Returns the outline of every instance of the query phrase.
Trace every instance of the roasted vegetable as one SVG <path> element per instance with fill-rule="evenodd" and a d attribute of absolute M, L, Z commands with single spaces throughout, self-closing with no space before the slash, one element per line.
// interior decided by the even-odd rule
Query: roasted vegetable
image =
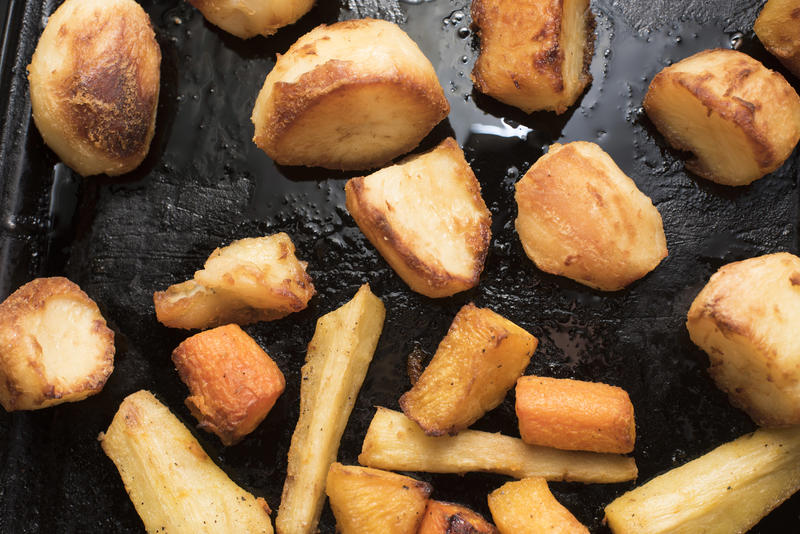
<path fill-rule="evenodd" d="M 507 483 L 488 496 L 488 503 L 494 520 L 501 534 L 589 534 L 588 529 L 583 525 L 562 505 L 552 496 L 545 478 L 535 477 Z"/>
<path fill-rule="evenodd" d="M 796 0 L 768 0 L 756 20 L 753 28 L 756 34 L 767 50 L 780 60 L 795 76 L 800 77 L 800 3 Z"/>
<path fill-rule="evenodd" d="M 353 299 L 338 309 L 318 319 L 315 333 L 309 345 L 305 364 L 302 369 L 302 378 L 300 396 L 300 415 L 291 442 L 288 458 L 287 475 L 276 523 L 278 534 L 315 533 L 324 501 L 325 482 L 329 467 L 336 459 L 340 441 L 380 337 L 385 316 L 384 304 L 370 290 L 369 285 L 363 285 Z"/>
<path fill-rule="evenodd" d="M 204 16 L 208 21 L 222 29 L 238 37 L 246 39 L 259 35 L 269 36 L 277 32 L 280 28 L 294 23 L 314 6 L 314 0 L 188 0 L 192 5 L 202 12 Z"/>
<path fill-rule="evenodd" d="M 451 503 L 429 500 L 427 506 L 424 517 L 417 534 L 497 534 L 497 529 L 480 515 L 467 507 Z"/>

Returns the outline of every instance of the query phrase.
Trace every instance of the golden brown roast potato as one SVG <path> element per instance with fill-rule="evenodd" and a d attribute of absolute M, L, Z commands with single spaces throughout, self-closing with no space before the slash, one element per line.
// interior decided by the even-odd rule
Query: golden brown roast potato
<path fill-rule="evenodd" d="M 181 379 L 189 388 L 191 395 L 184 401 L 199 423 L 199 427 L 217 435 L 225 445 L 232 445 L 254 430 L 267 415 L 285 388 L 285 379 L 277 365 L 261 347 L 237 325 L 231 324 L 197 334 L 183 341 L 171 354 Z"/>
<path fill-rule="evenodd" d="M 357 466 L 345 466 L 339 463 L 332 463 L 328 473 L 326 490 L 332 510 L 336 519 L 337 531 L 343 534 L 416 534 L 424 513 L 432 489 L 430 485 L 412 478 L 385 471 Z"/>
<path fill-rule="evenodd" d="M 755 33 L 768 51 L 778 58 L 794 75 L 800 78 L 800 0 L 767 0 L 754 25 Z"/>
<path fill-rule="evenodd" d="M 564 276 L 591 287 L 606 291 L 618 291 L 653 270 L 667 254 L 666 240 L 661 216 L 650 200 L 597 144 L 580 141 L 564 145 L 556 144 L 534 164 L 517 184 L 515 197 L 518 207 L 516 228 L 526 253 L 539 269 L 549 273 Z"/>
<path fill-rule="evenodd" d="M 761 426 L 779 426 L 800 424 L 800 343 L 795 326 L 800 320 L 800 258 L 788 253 L 776 253 L 729 264 L 719 269 L 695 299 L 688 313 L 687 326 L 692 341 L 708 354 L 711 366 L 709 372 L 719 387 L 727 393 L 732 403 L 746 412 Z"/>
<path fill-rule="evenodd" d="M 148 533 L 191 534 L 237 534 L 246 533 L 273 534 L 269 516 L 270 510 L 264 498 L 257 498 L 237 485 L 211 460 L 191 433 L 173 414 L 148 391 L 141 390 L 124 398 L 107 431 L 98 437 L 104 452 L 116 465 L 126 490 Z"/>
<path fill-rule="evenodd" d="M 154 304 L 158 320 L 167 327 L 193 329 L 211 328 L 229 323 L 245 324 L 279 319 L 291 313 L 305 309 L 315 290 L 310 277 L 306 272 L 307 263 L 296 258 L 294 245 L 288 235 L 283 232 L 269 236 L 241 239 L 214 251 L 206 262 L 203 269 L 195 273 L 194 279 L 170 286 L 167 290 L 154 292 Z"/>
<path fill-rule="evenodd" d="M 208 21 L 227 32 L 244 39 L 250 38 L 258 35 L 268 36 L 274 34 L 280 28 L 294 23 L 311 9 L 314 4 L 314 0 L 188 0 L 192 5 L 199 10 Z"/>
<path fill-rule="evenodd" d="M 786 429 L 758 430 L 719 447 L 701 457 L 661 475 L 641 486 L 622 495 L 605 508 L 606 522 L 614 534 L 724 534 L 745 533 L 771 511 L 800 489 L 800 426 Z"/>
<path fill-rule="evenodd" d="M 349 180 L 346 185 L 347 208 L 365 235 L 397 273 L 414 291 L 433 298 L 449 296 L 476 286 L 483 268 L 491 235 L 491 215 L 482 199 L 480 186 L 455 139 L 448 138 L 434 149 L 369 175 Z"/>
<path fill-rule="evenodd" d="M 583 450 L 605 453 L 628 453 L 633 451 L 635 442 L 635 430 L 634 409 L 627 392 L 620 388 L 601 383 L 533 376 L 522 376 L 516 383 L 516 410 L 521 438 L 526 443 L 568 450 Z"/>
<path fill-rule="evenodd" d="M 553 496 L 545 479 L 540 477 L 535 477 L 507 483 L 488 496 L 488 503 L 494 520 L 501 534 L 589 534 L 589 530 L 583 525 L 562 505 Z"/>
<path fill-rule="evenodd" d="M 319 26 L 301 38 L 279 57 L 258 96 L 252 115 L 255 131 L 254 142 L 278 164 L 316 166 L 344 170 L 362 170 L 380 166 L 414 148 L 449 112 L 449 106 L 432 65 L 406 33 L 395 24 L 381 20 L 360 19 Z"/>
<path fill-rule="evenodd" d="M 134 170 L 147 155 L 154 132 L 159 91 L 161 54 L 148 16 L 134 0 L 66 0 L 50 17 L 28 67 L 33 118 L 46 144 L 70 167 L 83 176 L 99 174 L 118 175 Z"/>
<path fill-rule="evenodd" d="M 589 8 L 590 0 L 473 0 L 471 10 L 473 23 L 480 38 L 480 53 L 471 74 L 476 89 L 502 102 L 521 109 L 527 113 L 539 110 L 552 110 L 560 114 L 567 110 L 578 98 L 592 79 L 589 70 L 594 48 L 594 18 Z"/>
<path fill-rule="evenodd" d="M 467 507 L 452 503 L 429 500 L 422 523 L 419 528 L 417 534 L 498 534 L 497 529 L 480 515 Z"/>
<path fill-rule="evenodd" d="M 97 393 L 102 389 L 113 369 L 114 355 L 114 333 L 109 329 L 96 304 L 77 285 L 64 277 L 35 279 L 19 288 L 0 304 L 0 403 L 7 411 L 39 409 L 65 402 L 75 402 Z"/>
<path fill-rule="evenodd" d="M 792 152 L 800 137 L 800 97 L 779 73 L 769 70 L 750 56 L 734 50 L 716 49 L 701 52 L 663 69 L 653 79 L 644 100 L 644 108 L 652 122 L 674 148 L 694 153 L 686 163 L 687 169 L 699 176 L 721 184 L 735 186 L 746 185 L 779 168 Z"/>
<path fill-rule="evenodd" d="M 475 307 L 471 302 L 459 311 L 429 364 L 412 388 L 400 398 L 399 403 L 404 413 L 418 424 L 428 435 L 437 436 L 447 434 L 454 435 L 471 425 L 488 411 L 500 404 L 508 391 L 527 367 L 538 343 L 535 337 L 517 325 L 488 309 Z"/>

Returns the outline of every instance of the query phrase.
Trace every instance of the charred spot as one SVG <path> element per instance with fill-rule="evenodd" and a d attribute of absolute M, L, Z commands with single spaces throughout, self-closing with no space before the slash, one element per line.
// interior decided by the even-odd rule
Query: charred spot
<path fill-rule="evenodd" d="M 565 266 L 569 266 L 573 264 L 578 261 L 578 255 L 570 254 L 572 255 L 569 255 L 565 258 L 564 263 Z"/>
<path fill-rule="evenodd" d="M 465 519 L 460 514 L 456 514 L 449 517 L 447 521 L 446 534 L 480 534 L 480 531 L 475 528 Z"/>
<path fill-rule="evenodd" d="M 794 272 L 789 276 L 789 280 L 791 285 L 794 286 L 800 285 L 800 273 L 796 272 Z"/>
<path fill-rule="evenodd" d="M 792 10 L 790 14 L 790 17 L 793 19 L 800 19 L 800 8 L 795 8 L 797 9 Z"/>

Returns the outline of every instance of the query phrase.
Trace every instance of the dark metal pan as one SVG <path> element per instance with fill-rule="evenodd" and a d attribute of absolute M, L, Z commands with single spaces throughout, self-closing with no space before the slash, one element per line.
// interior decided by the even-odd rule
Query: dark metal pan
<path fill-rule="evenodd" d="M 317 316 L 343 304 L 364 281 L 384 300 L 388 312 L 384 333 L 341 444 L 339 461 L 354 464 L 375 405 L 397 408 L 398 397 L 411 386 L 405 373 L 407 355 L 418 346 L 431 355 L 459 307 L 470 301 L 494 309 L 534 333 L 541 341 L 528 373 L 607 382 L 627 389 L 636 408 L 638 438 L 635 453 L 642 482 L 755 428 L 749 418 L 732 407 L 706 374 L 707 358 L 690 341 L 683 323 L 690 303 L 715 269 L 728 262 L 783 249 L 798 253 L 798 152 L 778 171 L 746 188 L 733 189 L 714 185 L 685 173 L 681 154 L 669 149 L 641 111 L 641 100 L 651 77 L 668 63 L 709 47 L 739 47 L 800 84 L 766 53 L 750 31 L 762 2 L 754 0 L 593 1 L 598 37 L 592 70 L 594 81 L 577 106 L 561 117 L 541 112 L 529 116 L 473 92 L 469 75 L 477 51 L 469 27 L 469 0 L 393 3 L 389 0 L 321 1 L 305 18 L 268 39 L 239 40 L 210 25 L 185 1 L 143 0 L 163 51 L 162 84 L 156 135 L 148 158 L 138 171 L 124 177 L 80 179 L 47 148 L 32 123 L 25 70 L 48 14 L 61 2 L 51 0 L 11 0 L 0 7 L 5 16 L 0 76 L 2 122 L 0 147 L 0 298 L 35 276 L 67 275 L 100 304 L 116 335 L 116 368 L 103 392 L 87 400 L 34 412 L 0 413 L 0 531 L 10 533 L 47 532 L 139 532 L 144 530 L 115 469 L 96 442 L 125 396 L 141 388 L 150 389 L 192 429 L 196 424 L 182 403 L 188 392 L 172 366 L 169 353 L 188 333 L 163 328 L 154 318 L 152 292 L 190 277 L 214 248 L 238 238 L 285 231 L 291 235 L 319 291 L 305 312 L 247 328 L 284 370 L 288 388 L 268 417 L 243 443 L 224 449 L 215 436 L 194 430 L 202 445 L 236 482 L 265 498 L 274 509 L 279 504 L 289 442 L 298 413 L 299 373 Z M 480 287 L 452 298 L 432 301 L 411 292 L 367 242 L 344 208 L 344 174 L 324 170 L 276 167 L 253 143 L 249 114 L 266 73 L 294 40 L 318 24 L 367 15 L 398 21 L 434 63 L 453 110 L 422 144 L 428 147 L 448 135 L 456 135 L 477 175 L 493 217 L 493 239 Z M 538 271 L 525 256 L 514 230 L 513 185 L 551 142 L 583 139 L 598 142 L 654 201 L 664 219 L 670 255 L 654 272 L 625 290 L 606 295 Z M 591 485 L 552 483 L 556 496 L 594 531 L 602 532 L 603 506 L 635 484 Z M 464 503 L 487 515 L 486 495 L 508 479 L 484 474 L 457 476 L 414 474 L 433 483 L 435 498 Z M 794 497 L 761 522 L 754 532 L 787 532 L 800 530 L 800 499 Z M 517 434 L 512 396 L 477 423 L 476 428 Z M 334 519 L 326 507 L 319 529 L 333 533 Z"/>

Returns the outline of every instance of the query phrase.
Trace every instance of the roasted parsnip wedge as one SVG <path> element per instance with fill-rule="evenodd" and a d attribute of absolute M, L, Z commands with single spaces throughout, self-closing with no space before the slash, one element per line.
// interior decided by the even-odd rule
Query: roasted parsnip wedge
<path fill-rule="evenodd" d="M 481 196 L 480 186 L 455 139 L 447 138 L 433 150 L 410 158 L 365 177 L 353 178 L 346 183 L 347 208 L 365 235 L 397 273 L 415 291 L 432 298 L 445 297 L 478 285 L 488 248 L 491 234 L 491 216 Z"/>
<path fill-rule="evenodd" d="M 562 505 L 553 496 L 544 478 L 535 477 L 507 483 L 488 496 L 488 503 L 494 520 L 501 534 L 589 534 L 589 530 L 583 525 Z"/>
<path fill-rule="evenodd" d="M 416 534 L 424 513 L 431 490 L 431 485 L 412 478 L 384 471 L 356 466 L 344 466 L 338 463 L 333 463 L 328 472 L 326 489 L 331 507 L 337 522 L 337 532 L 344 534 Z"/>
<path fill-rule="evenodd" d="M 535 337 L 517 325 L 490 310 L 468 304 L 459 311 L 430 363 L 412 388 L 400 398 L 399 403 L 404 413 L 418 424 L 428 435 L 437 436 L 447 434 L 453 435 L 468 427 L 488 411 L 500 404 L 509 390 L 526 368 L 538 343 Z"/>
<path fill-rule="evenodd" d="M 185 426 L 148 391 L 140 390 L 124 399 L 107 431 L 99 436 L 102 448 L 118 469 L 126 490 L 148 533 L 193 534 L 232 534 L 249 533 L 272 534 L 273 530 L 269 516 L 269 508 L 263 498 L 257 498 L 234 483 L 208 456 Z"/>
<path fill-rule="evenodd" d="M 329 467 L 336 459 L 340 441 L 380 337 L 385 316 L 384 304 L 370 290 L 369 285 L 363 285 L 352 299 L 340 308 L 321 317 L 317 322 L 315 333 L 309 344 L 305 364 L 302 369 L 302 379 L 300 395 L 300 415 L 291 442 L 288 458 L 287 475 L 276 522 L 278 534 L 309 534 L 315 532 L 324 501 L 325 482 Z"/>
<path fill-rule="evenodd" d="M 464 506 L 452 503 L 429 500 L 422 523 L 417 534 L 497 534 L 498 530 L 478 513 Z"/>
<path fill-rule="evenodd" d="M 800 5 L 797 0 L 768 0 L 756 20 L 753 28 L 756 34 L 767 50 L 780 60 L 794 75 L 800 78 Z"/>
<path fill-rule="evenodd" d="M 274 34 L 279 29 L 295 22 L 312 8 L 315 0 L 188 0 L 192 5 L 200 11 L 208 21 L 229 33 L 241 38 L 245 39 L 260 35 L 268 36 Z"/>
<path fill-rule="evenodd" d="M 173 285 L 166 290 L 154 293 L 155 310 L 158 320 L 167 327 L 188 329 L 205 329 L 229 323 L 246 324 L 261 321 L 275 320 L 306 308 L 308 301 L 316 293 L 310 277 L 306 272 L 306 263 L 296 258 L 294 245 L 288 235 L 282 232 L 270 236 L 237 240 L 225 247 L 216 249 L 206 261 L 204 269 L 196 272 L 193 280 Z"/>
<path fill-rule="evenodd" d="M 800 489 L 800 426 L 783 429 L 762 429 L 725 444 L 698 458 L 653 479 L 642 486 L 624 494 L 605 508 L 606 520 L 614 534 L 738 534 L 746 532 L 777 506 Z"/>
<path fill-rule="evenodd" d="M 521 478 L 539 476 L 551 481 L 572 481 L 588 483 L 607 483 L 628 481 L 637 478 L 637 469 L 634 459 L 626 456 L 577 451 L 567 451 L 524 444 L 522 440 L 508 436 L 471 430 L 465 430 L 455 436 L 427 437 L 419 426 L 401 413 L 379 407 L 369 427 L 358 460 L 362 465 L 389 470 L 443 473 L 490 472 Z"/>
<path fill-rule="evenodd" d="M 19 288 L 0 304 L 0 403 L 7 411 L 39 409 L 66 402 L 75 402 L 97 393 L 102 389 L 114 367 L 114 334 L 108 327 L 95 302 L 74 283 L 61 277 L 35 279 Z"/>

